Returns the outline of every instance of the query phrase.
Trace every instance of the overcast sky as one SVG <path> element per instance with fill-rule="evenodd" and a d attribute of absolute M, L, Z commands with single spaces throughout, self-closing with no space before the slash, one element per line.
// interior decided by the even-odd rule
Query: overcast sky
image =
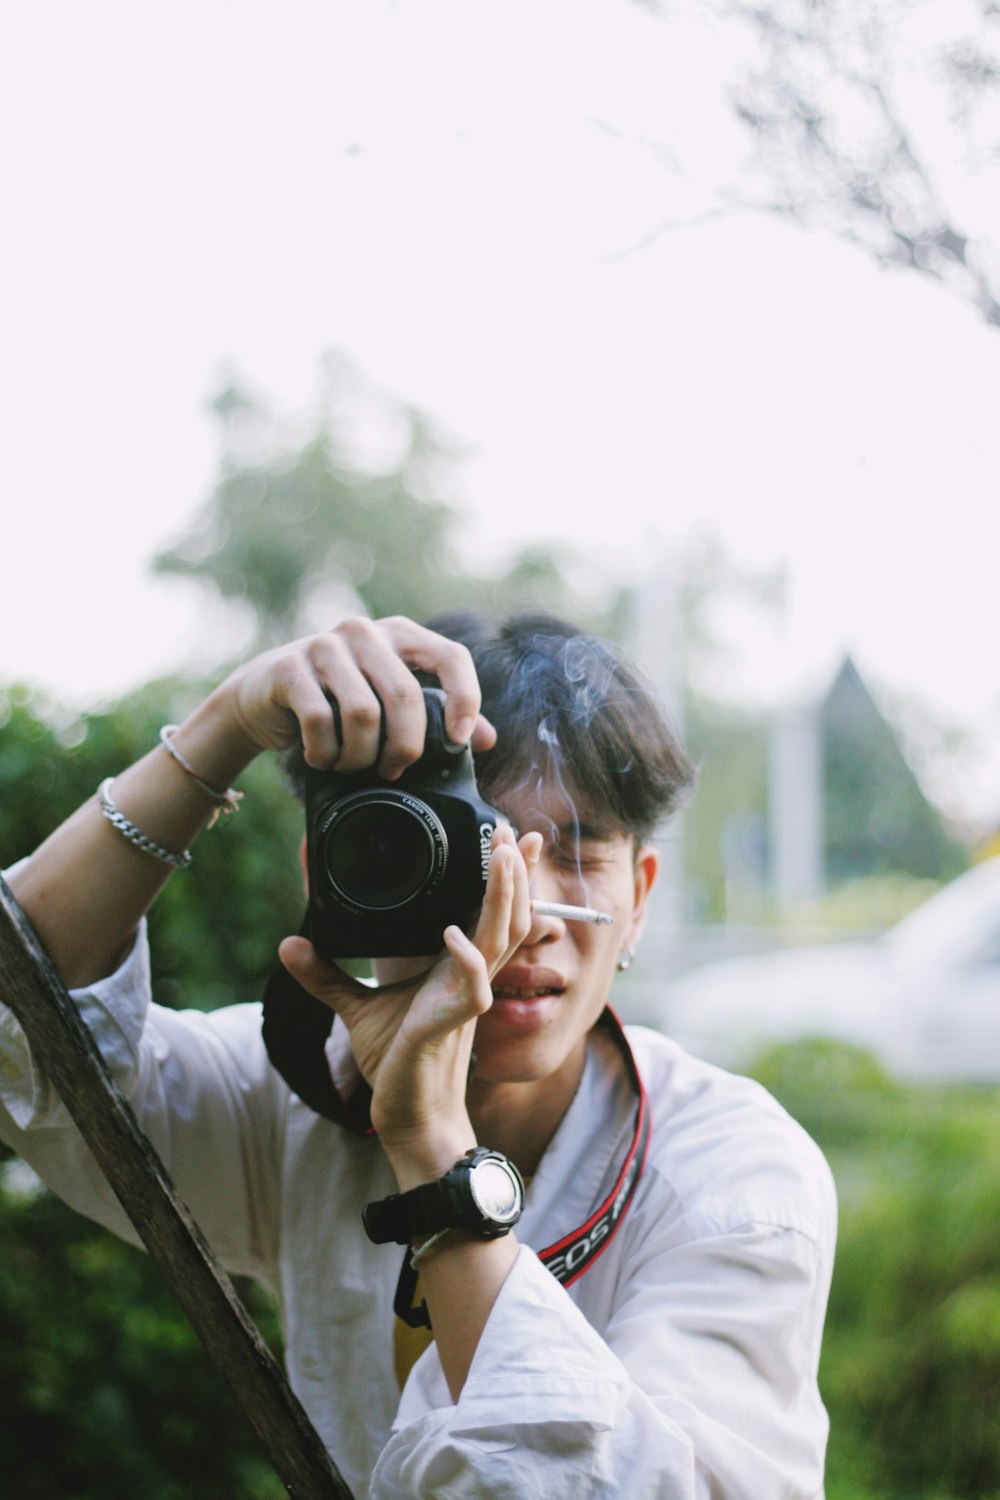
<path fill-rule="evenodd" d="M 288 414 L 309 408 L 323 350 L 343 347 L 374 382 L 428 410 L 471 451 L 461 475 L 465 546 L 478 560 L 542 538 L 594 551 L 608 575 L 643 578 L 702 531 L 717 534 L 739 562 L 788 567 L 790 606 L 781 631 L 750 636 L 741 666 L 748 694 L 774 698 L 852 649 L 872 678 L 985 735 L 998 725 L 996 437 L 1000 340 L 958 302 L 914 276 L 882 274 L 856 250 L 752 216 L 694 222 L 744 145 L 721 100 L 731 43 L 692 21 L 661 22 L 627 0 L 479 5 L 476 1 L 206 0 L 155 7 L 105 0 L 8 7 L 0 22 L 0 124 L 5 145 L 2 382 L 5 562 L 0 600 L 0 682 L 29 678 L 81 702 L 185 662 L 208 626 L 189 585 L 149 578 L 148 557 L 186 523 L 210 490 L 218 453 L 204 404 L 227 361 Z M 993 761 L 946 794 L 981 820 L 1000 812 Z M 665 219 L 690 226 L 651 233 Z"/>

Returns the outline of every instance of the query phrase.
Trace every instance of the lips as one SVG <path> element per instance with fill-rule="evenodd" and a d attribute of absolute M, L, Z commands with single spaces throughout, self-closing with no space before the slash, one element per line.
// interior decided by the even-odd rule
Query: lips
<path fill-rule="evenodd" d="M 492 992 L 496 1001 L 509 1000 L 530 1000 L 563 992 L 566 987 L 565 979 L 556 971 L 534 965 L 508 965 L 495 976 L 492 982 Z"/>

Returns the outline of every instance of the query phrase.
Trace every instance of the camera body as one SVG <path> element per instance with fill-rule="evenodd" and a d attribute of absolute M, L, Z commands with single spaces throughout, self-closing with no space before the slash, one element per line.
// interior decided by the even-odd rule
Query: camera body
<path fill-rule="evenodd" d="M 395 781 L 385 780 L 373 769 L 350 774 L 305 769 L 309 898 L 306 932 L 322 956 L 328 959 L 435 955 L 443 947 L 443 930 L 452 923 L 467 929 L 479 910 L 485 890 L 494 827 L 507 820 L 478 795 L 470 746 L 453 744 L 447 737 L 444 722 L 444 692 L 437 688 L 423 688 L 428 724 L 423 755 Z"/>

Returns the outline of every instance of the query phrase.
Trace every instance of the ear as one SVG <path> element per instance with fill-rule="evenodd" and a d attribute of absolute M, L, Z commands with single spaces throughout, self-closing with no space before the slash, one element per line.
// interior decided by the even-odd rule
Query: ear
<path fill-rule="evenodd" d="M 636 948 L 644 928 L 648 912 L 649 897 L 658 877 L 660 866 L 659 851 L 651 845 L 643 845 L 637 850 L 634 866 L 633 906 L 627 929 L 625 948 Z"/>

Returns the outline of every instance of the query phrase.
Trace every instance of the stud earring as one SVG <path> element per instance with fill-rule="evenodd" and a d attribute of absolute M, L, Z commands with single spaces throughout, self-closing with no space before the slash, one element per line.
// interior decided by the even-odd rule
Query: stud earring
<path fill-rule="evenodd" d="M 616 972 L 621 973 L 628 971 L 631 967 L 635 957 L 635 949 L 629 948 L 620 953 L 616 965 Z"/>

